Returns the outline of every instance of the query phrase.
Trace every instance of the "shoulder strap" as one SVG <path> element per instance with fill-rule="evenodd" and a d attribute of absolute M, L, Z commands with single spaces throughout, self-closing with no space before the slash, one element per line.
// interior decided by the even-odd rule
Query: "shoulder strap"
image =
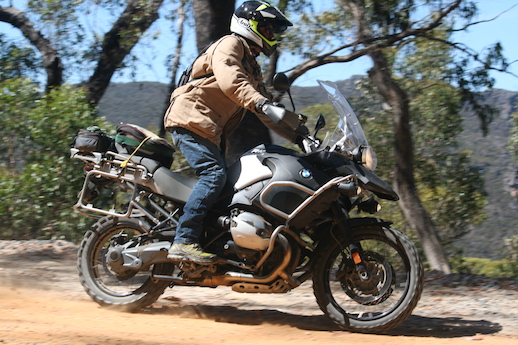
<path fill-rule="evenodd" d="M 193 66 L 196 60 L 208 50 L 208 48 L 216 41 L 212 41 L 205 47 L 204 48 L 194 60 L 189 67 L 185 70 L 184 71 L 180 77 L 177 87 L 180 87 L 186 84 L 192 80 L 195 80 L 208 77 L 213 76 L 213 73 L 211 73 L 196 77 L 191 79 L 191 77 Z"/>
<path fill-rule="evenodd" d="M 199 54 L 196 58 L 191 64 L 182 74 L 177 85 L 177 88 L 182 86 L 192 81 L 210 77 L 214 76 L 214 73 L 210 73 L 206 74 L 193 78 L 191 78 L 191 77 L 193 66 L 196 60 L 207 51 L 210 46 L 221 39 L 220 37 L 220 39 L 210 42 Z M 246 52 L 243 58 L 243 62 L 246 58 Z M 241 42 L 243 45 L 244 46 L 244 42 Z"/>

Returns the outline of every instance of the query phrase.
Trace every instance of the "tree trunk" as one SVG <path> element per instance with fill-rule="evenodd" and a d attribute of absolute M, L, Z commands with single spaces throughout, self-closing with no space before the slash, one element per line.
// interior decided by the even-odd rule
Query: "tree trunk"
<path fill-rule="evenodd" d="M 185 13 L 185 3 L 184 1 L 177 11 L 178 19 L 178 28 L 177 41 L 174 58 L 173 59 L 171 69 L 171 79 L 168 88 L 167 98 L 164 101 L 164 108 L 162 114 L 160 118 L 160 123 L 158 128 L 160 128 L 159 136 L 164 138 L 166 134 L 166 130 L 164 126 L 164 120 L 165 114 L 170 104 L 170 96 L 176 87 L 176 80 L 180 63 L 181 52 L 183 47 L 184 24 L 186 16 Z"/>
<path fill-rule="evenodd" d="M 86 85 L 90 102 L 94 104 L 98 103 L 106 90 L 113 75 L 124 59 L 138 42 L 140 38 L 144 33 L 158 17 L 158 11 L 164 0 L 155 0 L 143 2 L 140 0 L 128 0 L 127 5 L 124 11 L 115 23 L 110 31 L 106 33 L 102 44 L 102 48 L 96 69 Z"/>
<path fill-rule="evenodd" d="M 196 40 L 198 51 L 200 51 L 211 42 L 220 38 L 229 33 L 230 33 L 230 20 L 234 11 L 235 4 L 235 0 L 194 0 L 193 3 L 194 14 L 196 26 Z"/>
<path fill-rule="evenodd" d="M 51 43 L 42 35 L 40 31 L 36 30 L 33 24 L 25 15 L 22 11 L 12 7 L 0 7 L 0 21 L 8 23 L 18 28 L 31 43 L 34 46 L 38 49 L 42 57 L 43 65 L 47 75 L 46 92 L 48 92 L 54 87 L 60 86 L 63 81 L 63 68 L 61 60 L 57 51 L 53 48 Z"/>
<path fill-rule="evenodd" d="M 394 174 L 394 186 L 400 197 L 400 205 L 407 221 L 412 229 L 416 231 L 428 262 L 431 268 L 447 274 L 451 273 L 451 269 L 432 220 L 430 216 L 423 206 L 417 192 L 414 176 L 413 145 L 410 123 L 409 102 L 406 94 L 392 78 L 388 63 L 384 55 L 380 50 L 369 54 L 374 63 L 374 67 L 368 72 L 370 77 L 384 99 L 391 107 L 394 115 L 395 157 L 396 164 Z"/>

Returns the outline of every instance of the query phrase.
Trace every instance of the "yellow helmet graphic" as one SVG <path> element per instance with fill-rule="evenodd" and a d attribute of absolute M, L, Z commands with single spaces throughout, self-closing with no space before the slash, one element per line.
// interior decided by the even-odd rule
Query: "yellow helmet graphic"
<path fill-rule="evenodd" d="M 270 56 L 275 50 L 284 32 L 288 27 L 293 25 L 279 9 L 265 2 L 259 1 L 246 1 L 236 9 L 233 15 L 230 27 L 231 31 L 250 40 L 261 47 L 262 51 L 266 56 Z"/>

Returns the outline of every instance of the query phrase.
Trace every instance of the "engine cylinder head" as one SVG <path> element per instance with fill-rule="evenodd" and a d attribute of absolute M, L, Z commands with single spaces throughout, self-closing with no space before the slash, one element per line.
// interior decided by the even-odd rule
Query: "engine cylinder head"
<path fill-rule="evenodd" d="M 243 212 L 231 218 L 230 231 L 232 235 L 234 242 L 240 247 L 257 250 L 264 250 L 268 248 L 269 244 L 269 239 L 273 231 L 271 224 L 267 222 L 264 218 L 255 214 L 248 212 Z"/>

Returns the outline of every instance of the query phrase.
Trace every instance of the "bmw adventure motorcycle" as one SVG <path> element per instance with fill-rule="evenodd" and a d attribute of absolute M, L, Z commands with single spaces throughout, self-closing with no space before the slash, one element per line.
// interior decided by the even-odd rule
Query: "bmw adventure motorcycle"
<path fill-rule="evenodd" d="M 316 300 L 322 311 L 342 329 L 359 332 L 384 332 L 403 322 L 412 312 L 420 297 L 423 287 L 423 266 L 415 246 L 405 235 L 392 227 L 390 221 L 369 217 L 357 217 L 360 211 L 371 215 L 381 208 L 374 197 L 395 201 L 399 198 L 389 185 L 375 174 L 376 157 L 353 110 L 334 84 L 320 81 L 340 120 L 335 130 L 323 140 L 316 139 L 316 132 L 326 124 L 322 115 L 319 119 L 314 135 L 304 138 L 304 153 L 275 145 L 260 145 L 242 155 L 228 170 L 228 180 L 220 199 L 206 218 L 205 230 L 201 244 L 206 251 L 217 254 L 218 262 L 211 264 L 172 261 L 166 258 L 174 237 L 178 218 L 196 180 L 170 170 L 153 152 L 153 143 L 162 140 L 147 132 L 143 140 L 126 132 L 109 145 L 98 145 L 110 139 L 81 139 L 95 143 L 91 146 L 76 143 L 71 150 L 71 157 L 85 162 L 85 180 L 74 209 L 99 219 L 84 236 L 79 248 L 77 266 L 81 283 L 89 296 L 102 306 L 113 306 L 133 311 L 149 306 L 158 299 L 165 289 L 176 285 L 209 287 L 228 286 L 234 291 L 245 293 L 286 293 L 311 279 Z M 290 111 L 282 107 L 271 105 L 262 109 L 274 121 L 281 122 Z M 280 75 L 276 80 L 281 89 L 286 82 L 286 76 Z"/>

